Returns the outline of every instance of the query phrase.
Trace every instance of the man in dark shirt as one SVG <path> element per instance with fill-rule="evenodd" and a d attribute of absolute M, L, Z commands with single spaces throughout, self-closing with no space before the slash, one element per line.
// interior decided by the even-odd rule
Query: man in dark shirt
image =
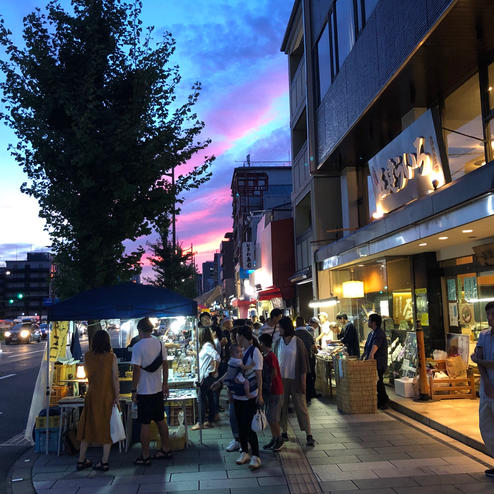
<path fill-rule="evenodd" d="M 306 376 L 306 401 L 308 406 L 310 406 L 312 397 L 316 397 L 315 386 L 315 340 L 308 330 L 303 317 L 299 316 L 296 319 L 296 324 L 295 335 L 302 340 L 306 349 L 309 360 L 309 371 Z"/>
<path fill-rule="evenodd" d="M 343 329 L 339 337 L 340 342 L 342 342 L 346 347 L 349 355 L 352 356 L 360 357 L 360 350 L 358 334 L 356 329 L 352 322 L 348 321 L 348 316 L 342 313 L 337 315 L 336 318 L 338 322 L 342 327 Z"/>
<path fill-rule="evenodd" d="M 374 359 L 376 360 L 378 377 L 377 388 L 377 393 L 378 409 L 386 409 L 389 399 L 386 392 L 383 377 L 385 371 L 387 367 L 388 351 L 388 345 L 385 333 L 381 328 L 382 319 L 380 315 L 376 314 L 369 314 L 368 326 L 371 330 L 368 336 L 365 346 L 362 358 L 363 360 Z"/>

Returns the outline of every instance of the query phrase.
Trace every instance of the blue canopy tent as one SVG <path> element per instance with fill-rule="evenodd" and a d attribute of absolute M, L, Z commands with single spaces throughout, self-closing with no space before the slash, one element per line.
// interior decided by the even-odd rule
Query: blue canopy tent
<path fill-rule="evenodd" d="M 162 317 L 197 316 L 197 303 L 194 301 L 165 288 L 139 284 L 131 282 L 97 288 L 81 293 L 48 308 L 48 321 L 70 321 L 112 319 L 135 319 L 145 317 Z"/>
<path fill-rule="evenodd" d="M 197 317 L 197 302 L 165 288 L 128 282 L 115 285 L 96 288 L 79 294 L 53 305 L 48 308 L 48 321 L 76 321 L 118 319 L 122 320 L 137 319 L 148 317 L 164 318 L 171 317 Z M 46 365 L 48 377 L 50 372 L 49 352 L 50 346 L 50 340 L 48 340 Z M 49 376 L 46 380 L 47 391 L 49 396 Z M 196 350 L 198 355 L 198 343 L 196 338 Z M 202 444 L 202 430 L 200 436 Z"/>

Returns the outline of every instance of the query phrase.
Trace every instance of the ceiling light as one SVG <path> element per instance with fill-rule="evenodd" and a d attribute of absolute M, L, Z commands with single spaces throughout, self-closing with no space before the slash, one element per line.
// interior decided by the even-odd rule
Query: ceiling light
<path fill-rule="evenodd" d="M 463 232 L 461 233 L 471 233 L 474 231 L 471 229 L 466 229 L 461 231 Z"/>
<path fill-rule="evenodd" d="M 449 238 L 447 236 L 443 236 L 438 238 L 440 240 L 445 240 Z"/>
<path fill-rule="evenodd" d="M 422 247 L 427 246 L 427 243 L 420 243 L 419 246 Z"/>

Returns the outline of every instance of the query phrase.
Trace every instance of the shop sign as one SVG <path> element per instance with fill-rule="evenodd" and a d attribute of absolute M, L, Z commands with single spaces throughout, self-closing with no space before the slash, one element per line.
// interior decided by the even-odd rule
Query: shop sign
<path fill-rule="evenodd" d="M 431 111 L 429 110 L 420 117 L 377 154 L 369 160 L 369 167 L 376 203 L 376 212 L 381 213 L 386 213 L 425 195 L 442 186 L 445 182 L 442 166 L 439 155 L 439 148 Z"/>
<path fill-rule="evenodd" d="M 255 268 L 255 246 L 254 242 L 244 242 L 242 245 L 242 267 L 247 270 Z"/>

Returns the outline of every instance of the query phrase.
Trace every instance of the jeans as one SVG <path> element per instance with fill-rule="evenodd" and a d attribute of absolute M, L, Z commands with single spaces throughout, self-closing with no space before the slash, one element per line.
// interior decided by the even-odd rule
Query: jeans
<path fill-rule="evenodd" d="M 234 438 L 237 440 L 239 439 L 239 429 L 237 420 L 235 410 L 234 402 L 232 400 L 229 404 L 229 419 L 232 432 Z"/>
<path fill-rule="evenodd" d="M 384 369 L 382 370 L 378 370 L 377 393 L 377 401 L 378 407 L 381 406 L 386 405 L 389 400 L 389 398 L 386 392 L 385 385 L 383 379 L 384 374 L 385 370 Z"/>
<path fill-rule="evenodd" d="M 256 397 L 248 400 L 234 400 L 235 411 L 239 427 L 239 437 L 242 451 L 248 452 L 248 445 L 250 444 L 253 457 L 254 456 L 259 456 L 259 445 L 257 435 L 251 428 L 252 420 L 257 410 Z"/>
<path fill-rule="evenodd" d="M 203 381 L 200 386 L 201 413 L 200 422 L 202 424 L 204 423 L 206 414 L 206 409 L 208 409 L 208 421 L 213 423 L 216 413 L 216 400 L 213 392 L 210 388 L 215 381 L 215 379 L 211 376 L 207 376 Z"/>

